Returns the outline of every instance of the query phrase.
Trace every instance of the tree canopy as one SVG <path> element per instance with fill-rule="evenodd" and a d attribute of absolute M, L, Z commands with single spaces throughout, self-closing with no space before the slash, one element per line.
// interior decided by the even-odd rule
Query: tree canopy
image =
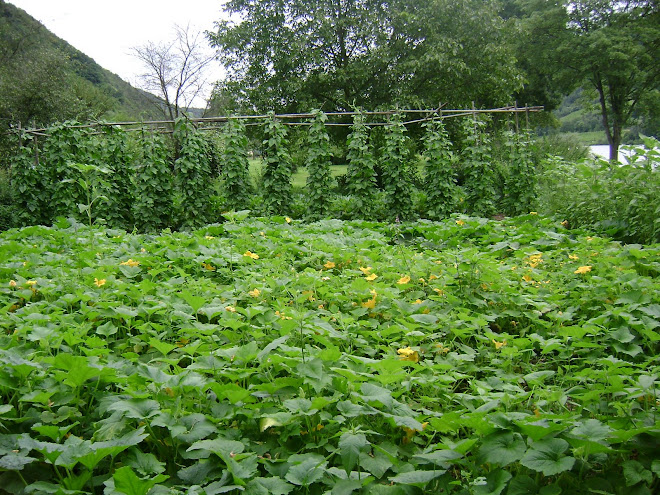
<path fill-rule="evenodd" d="M 217 97 L 237 100 L 243 109 L 289 111 L 328 107 L 335 109 L 347 109 L 357 105 L 372 108 L 384 105 L 411 104 L 436 107 L 440 102 L 464 106 L 474 101 L 479 105 L 510 103 L 511 94 L 521 85 L 522 78 L 516 65 L 511 44 L 507 42 L 504 21 L 497 14 L 495 3 L 481 0 L 320 0 L 314 3 L 303 0 L 230 0 L 224 7 L 227 14 L 238 21 L 218 21 L 216 33 L 209 33 L 209 38 L 227 69 L 229 75 Z"/>
<path fill-rule="evenodd" d="M 566 93 L 577 87 L 582 86 L 591 92 L 599 107 L 603 127 L 610 145 L 610 158 L 616 158 L 622 139 L 622 131 L 638 108 L 657 98 L 660 90 L 660 8 L 656 0 L 638 1 L 612 1 L 594 0 L 565 2 L 540 0 L 527 0 L 525 6 L 527 15 L 524 29 L 526 52 L 535 73 L 544 77 L 546 86 L 554 85 Z"/>

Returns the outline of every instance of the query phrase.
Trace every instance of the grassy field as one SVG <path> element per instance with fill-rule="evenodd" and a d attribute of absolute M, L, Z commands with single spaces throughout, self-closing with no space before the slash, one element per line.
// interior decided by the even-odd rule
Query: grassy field
<path fill-rule="evenodd" d="M 259 159 L 249 159 L 250 167 L 250 174 L 252 178 L 253 184 L 257 184 L 261 174 L 263 162 Z M 308 174 L 306 168 L 300 167 L 292 177 L 292 184 L 294 187 L 301 188 L 306 185 Z M 330 167 L 332 176 L 337 177 L 346 173 L 347 165 L 334 165 Z"/>

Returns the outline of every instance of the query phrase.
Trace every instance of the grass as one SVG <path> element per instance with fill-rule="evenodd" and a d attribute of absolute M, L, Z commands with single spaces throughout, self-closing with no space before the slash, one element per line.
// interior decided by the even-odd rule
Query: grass
<path fill-rule="evenodd" d="M 293 187 L 297 188 L 301 188 L 305 187 L 308 175 L 306 168 L 300 167 L 293 175 L 291 181 Z M 253 184 L 257 184 L 260 178 L 263 162 L 261 159 L 249 159 L 250 167 L 250 175 L 252 178 Z M 347 165 L 332 165 L 330 168 L 332 177 L 337 177 L 345 174 L 347 169 Z"/>

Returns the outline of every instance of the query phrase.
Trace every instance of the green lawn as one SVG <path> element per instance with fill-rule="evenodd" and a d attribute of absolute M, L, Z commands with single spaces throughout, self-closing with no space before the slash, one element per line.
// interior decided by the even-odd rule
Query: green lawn
<path fill-rule="evenodd" d="M 295 187 L 305 187 L 308 175 L 307 169 L 302 167 L 292 176 L 292 185 Z M 263 162 L 261 159 L 250 159 L 250 174 L 254 183 L 256 184 L 261 173 Z M 331 168 L 331 173 L 333 177 L 337 177 L 346 173 L 347 165 L 333 165 Z"/>

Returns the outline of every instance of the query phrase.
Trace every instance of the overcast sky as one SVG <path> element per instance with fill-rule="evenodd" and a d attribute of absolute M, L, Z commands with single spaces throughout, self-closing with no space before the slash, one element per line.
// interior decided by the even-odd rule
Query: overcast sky
<path fill-rule="evenodd" d="M 99 64 L 133 85 L 138 86 L 138 76 L 143 70 L 138 60 L 130 54 L 131 47 L 140 46 L 150 41 L 157 43 L 173 39 L 173 28 L 177 24 L 183 27 L 190 24 L 191 28 L 198 31 L 213 30 L 213 23 L 220 19 L 223 0 L 115 0 L 111 1 L 77 0 L 6 0 L 24 10 L 43 24 L 56 35 L 95 60 Z M 209 79 L 213 81 L 222 77 L 219 65 L 214 62 Z M 199 106 L 203 106 L 204 102 L 195 102 Z"/>

